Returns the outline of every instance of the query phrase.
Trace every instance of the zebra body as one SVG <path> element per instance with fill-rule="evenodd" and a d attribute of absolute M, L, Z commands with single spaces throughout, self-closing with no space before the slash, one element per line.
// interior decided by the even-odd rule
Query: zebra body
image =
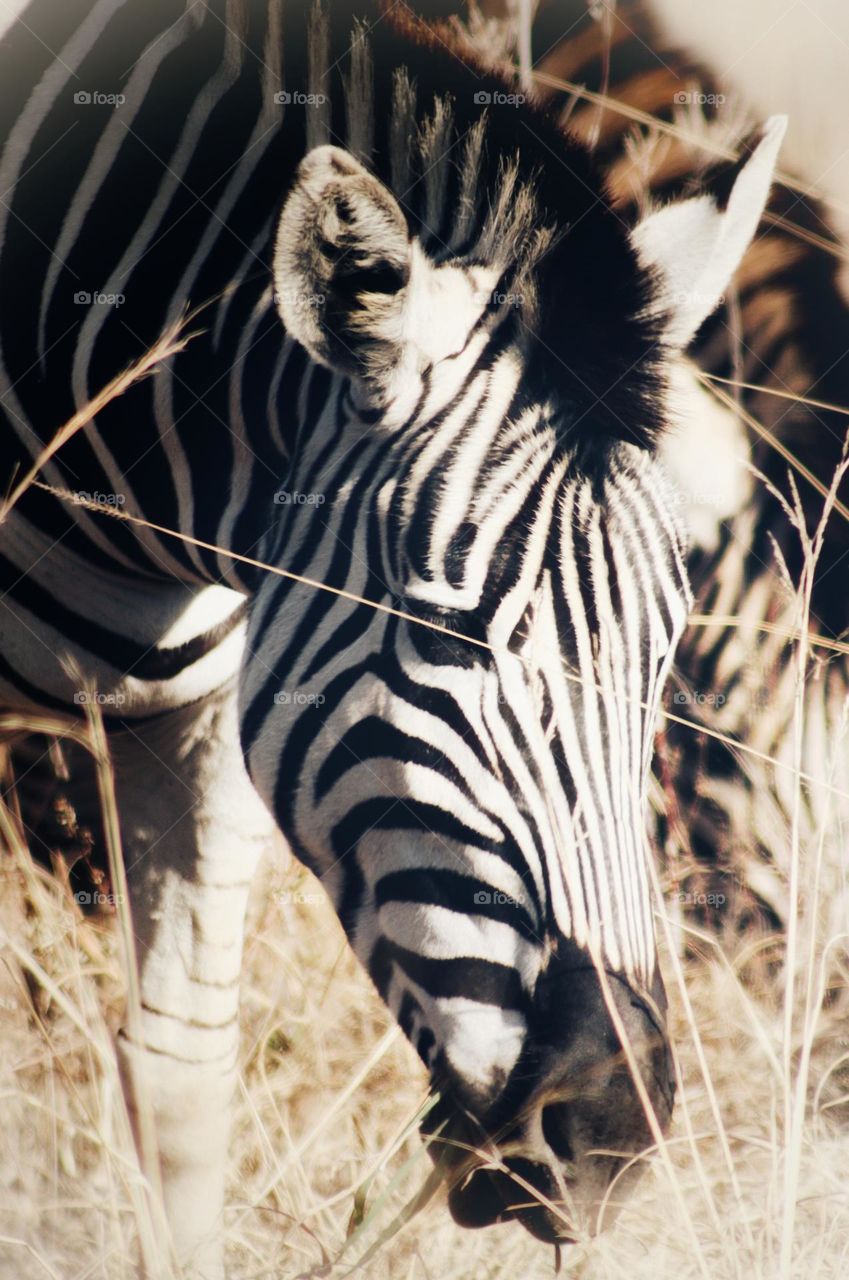
<path fill-rule="evenodd" d="M 613 1173 L 654 1134 L 629 1075 L 639 1070 L 661 1129 L 672 1104 L 643 817 L 656 711 L 689 603 L 681 529 L 655 442 L 673 413 L 667 389 L 672 363 L 724 289 L 760 217 L 783 127 L 774 120 L 716 186 L 628 225 L 612 212 L 587 154 L 530 104 L 504 103 L 506 83 L 453 36 L 366 3 L 308 15 L 276 0 L 223 0 L 206 6 L 82 0 L 61 8 L 34 0 L 0 49 L 10 88 L 0 227 L 0 370 L 9 470 L 24 469 L 65 420 L 185 313 L 197 335 L 155 375 L 110 404 L 41 468 L 55 489 L 107 495 L 146 525 L 112 519 L 34 486 L 3 522 L 2 702 L 72 716 L 84 687 L 94 686 L 108 710 L 140 971 L 142 1026 L 118 1046 L 146 1169 L 161 1178 L 178 1253 L 203 1275 L 217 1274 L 228 1106 L 237 1064 L 237 995 L 245 899 L 257 856 L 276 828 L 324 881 L 354 947 L 444 1093 L 429 1123 L 468 1148 L 498 1136 L 512 1169 L 537 1187 L 542 1203 L 518 1210 L 512 1179 L 454 1154 L 450 1206 L 470 1226 L 515 1216 L 544 1240 L 570 1239 L 594 1222 Z M 151 1094 L 160 1162 L 146 1148 L 141 1097 Z M 49 21 L 55 56 L 37 36 Z M 598 1143 L 623 1159 L 593 1158 Z M 66 123 L 76 93 L 81 119 Z"/>

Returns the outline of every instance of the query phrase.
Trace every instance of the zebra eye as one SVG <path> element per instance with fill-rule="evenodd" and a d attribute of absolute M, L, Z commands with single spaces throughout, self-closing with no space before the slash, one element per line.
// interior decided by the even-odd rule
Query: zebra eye
<path fill-rule="evenodd" d="M 457 629 L 456 625 L 463 619 L 469 616 L 458 610 L 413 597 L 402 597 L 395 607 L 401 612 L 409 615 L 417 621 L 440 626 L 453 630 Z"/>
<path fill-rule="evenodd" d="M 397 607 L 400 612 L 410 615 L 409 626 L 415 642 L 419 648 L 436 644 L 447 656 L 450 650 L 454 661 L 467 665 L 488 657 L 488 633 L 486 619 L 478 613 L 467 610 L 454 609 L 416 598 L 403 597 Z M 451 633 L 444 636 L 440 631 Z M 426 624 L 419 627 L 416 623 Z"/>

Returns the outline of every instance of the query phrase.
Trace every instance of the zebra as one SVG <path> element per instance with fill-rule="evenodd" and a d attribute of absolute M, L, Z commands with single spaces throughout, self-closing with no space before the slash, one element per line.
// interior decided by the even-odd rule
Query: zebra
<path fill-rule="evenodd" d="M 683 531 L 657 444 L 676 415 L 671 385 L 680 353 L 717 302 L 756 231 L 785 125 L 774 117 L 699 190 L 627 224 L 614 212 L 593 159 L 454 30 L 368 0 L 305 12 L 276 0 L 30 2 L 2 35 L 6 143 L 0 157 L 0 366 L 8 488 L 92 395 L 187 316 L 186 344 L 42 462 L 40 478 L 3 511 L 2 705 L 77 719 L 96 698 L 109 732 L 139 973 L 140 1026 L 121 1031 L 116 1048 L 144 1169 L 162 1192 L 179 1262 L 203 1277 L 224 1274 L 220 1234 L 230 1104 L 238 1063 L 238 986 L 246 898 L 257 860 L 277 831 L 323 882 L 357 955 L 428 1069 L 439 1098 L 425 1125 L 457 1222 L 474 1227 L 514 1217 L 541 1240 L 559 1243 L 596 1228 L 612 1178 L 618 1196 L 670 1119 L 674 1088 L 645 843 L 646 784 L 661 693 L 690 608 Z M 151 1103 L 158 1157 L 145 1136 L 143 1097 Z"/>
<path fill-rule="evenodd" d="M 677 649 L 669 710 L 674 713 L 661 738 L 656 772 L 673 780 L 672 787 L 655 788 L 658 846 L 666 850 L 672 882 L 680 868 L 725 900 L 729 938 L 753 920 L 786 931 L 792 915 L 792 831 L 801 850 L 819 851 L 817 930 L 822 939 L 839 939 L 847 917 L 847 704 L 849 681 L 846 570 L 848 483 L 845 461 L 849 313 L 845 283 L 846 246 L 841 241 L 841 173 L 828 129 L 815 148 L 807 108 L 791 118 L 792 163 L 824 181 L 825 201 L 791 181 L 776 185 L 753 245 L 722 304 L 704 323 L 687 353 L 711 378 L 723 406 L 705 391 L 698 394 L 690 429 L 669 440 L 665 459 L 691 506 L 685 511 L 691 537 L 688 569 L 695 596 L 694 615 L 716 623 L 689 627 Z M 666 31 L 683 40 L 688 7 L 650 0 L 612 19 L 608 32 L 592 24 L 563 40 L 552 9 L 541 12 L 532 44 L 546 52 L 536 65 L 545 99 L 576 135 L 594 143 L 594 156 L 607 172 L 612 199 L 624 217 L 636 217 L 645 189 L 674 201 L 740 130 L 741 108 L 726 84 L 663 38 Z M 723 68 L 730 16 L 723 11 L 708 33 L 693 11 L 687 37 Z M 750 97 L 762 106 L 770 91 L 763 61 L 770 42 L 748 52 Z M 800 522 L 813 542 L 834 479 L 834 500 L 813 573 L 807 571 Z M 799 656 L 787 639 L 801 632 L 806 638 L 804 695 L 797 703 Z M 773 70 L 772 94 L 795 102 L 798 88 Z M 608 105 L 602 110 L 595 98 L 608 65 Z M 635 108 L 655 123 L 635 133 Z M 799 583 L 809 589 L 809 608 L 800 614 Z M 698 445 L 712 420 L 710 453 Z M 741 68 L 734 62 L 727 75 L 738 83 Z M 831 992 L 832 1010 L 844 1007 Z"/>

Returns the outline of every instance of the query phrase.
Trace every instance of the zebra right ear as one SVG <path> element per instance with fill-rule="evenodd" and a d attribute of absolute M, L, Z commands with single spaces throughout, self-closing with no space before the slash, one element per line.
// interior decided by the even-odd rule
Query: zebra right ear
<path fill-rule="evenodd" d="M 740 160 L 714 169 L 702 195 L 673 202 L 649 214 L 630 233 L 641 262 L 652 271 L 660 285 L 655 307 L 665 320 L 664 339 L 671 348 L 684 349 L 721 300 L 756 231 L 767 200 L 777 157 L 787 124 L 786 116 L 770 117 L 755 139 L 749 141 Z"/>
<path fill-rule="evenodd" d="M 320 364 L 380 386 L 399 359 L 405 289 L 410 275 L 411 247 L 407 224 L 401 208 L 388 189 L 347 151 L 327 145 L 313 149 L 300 163 L 278 227 L 274 263 L 275 300 L 287 330 Z"/>

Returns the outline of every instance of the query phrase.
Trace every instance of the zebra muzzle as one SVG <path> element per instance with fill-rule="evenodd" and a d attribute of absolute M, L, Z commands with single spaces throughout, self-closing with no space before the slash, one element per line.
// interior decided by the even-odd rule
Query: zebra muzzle
<path fill-rule="evenodd" d="M 646 1155 L 671 1120 L 674 1093 L 668 1044 L 657 999 L 639 997 L 625 981 L 610 977 L 620 1025 L 629 1044 L 625 1052 L 593 970 L 561 970 L 541 992 L 524 1051 L 500 1098 L 479 1117 L 446 1092 L 426 1122 L 429 1132 L 440 1138 L 430 1149 L 449 1168 L 449 1209 L 458 1225 L 477 1228 L 514 1219 L 538 1239 L 552 1243 L 566 1243 L 593 1236 L 611 1225 L 646 1165 Z M 639 1070 L 640 1085 L 635 1084 L 634 1071 Z"/>
<path fill-rule="evenodd" d="M 478 1168 L 451 1189 L 448 1199 L 450 1212 L 458 1225 L 469 1228 L 479 1228 L 515 1219 L 535 1237 L 547 1243 L 574 1243 L 581 1234 L 571 1197 L 564 1197 L 549 1166 L 525 1158 L 507 1158 L 499 1168 Z"/>

